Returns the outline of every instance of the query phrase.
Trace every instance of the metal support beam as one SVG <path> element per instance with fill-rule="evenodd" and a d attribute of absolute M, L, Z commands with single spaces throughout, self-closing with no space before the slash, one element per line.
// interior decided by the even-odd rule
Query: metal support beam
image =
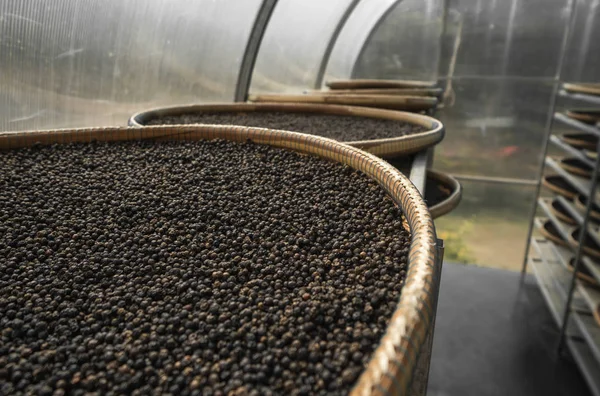
<path fill-rule="evenodd" d="M 360 1 L 361 0 L 352 0 L 339 20 L 331 36 L 327 46 L 325 50 L 318 70 L 317 75 L 314 86 L 315 89 L 320 89 L 322 85 L 328 63 L 332 52 L 339 36 L 348 19 Z"/>
<path fill-rule="evenodd" d="M 426 178 L 429 160 L 430 155 L 434 152 L 428 149 L 422 151 L 415 154 L 413 162 L 411 168 L 409 178 L 410 180 L 415 186 L 419 191 L 423 197 L 425 196 Z"/>
<path fill-rule="evenodd" d="M 489 177 L 477 175 L 459 174 L 453 174 L 451 175 L 460 180 L 483 183 L 502 184 L 517 185 L 538 186 L 538 179 L 525 179 L 515 178 L 493 177 Z"/>
<path fill-rule="evenodd" d="M 277 3 L 277 0 L 263 0 L 263 1 L 258 11 L 251 31 L 248 40 L 243 56 L 238 76 L 234 98 L 235 102 L 242 102 L 246 101 L 252 77 L 253 70 L 264 34 L 273 11 Z"/>

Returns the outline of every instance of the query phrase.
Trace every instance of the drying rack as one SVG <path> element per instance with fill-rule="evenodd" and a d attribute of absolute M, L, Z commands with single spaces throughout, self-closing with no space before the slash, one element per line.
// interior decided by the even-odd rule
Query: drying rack
<path fill-rule="evenodd" d="M 600 285 L 600 259 L 595 260 L 584 253 L 583 244 L 586 233 L 590 241 L 600 246 L 600 230 L 598 225 L 593 224 L 590 216 L 593 203 L 600 206 L 600 192 L 598 188 L 600 157 L 600 142 L 596 148 L 596 158 L 592 159 L 580 150 L 566 143 L 557 136 L 550 134 L 546 147 L 550 144 L 557 148 L 567 156 L 576 158 L 593 170 L 590 179 L 574 175 L 563 168 L 556 157 L 546 155 L 544 163 L 544 173 L 559 174 L 579 194 L 586 197 L 585 211 L 578 210 L 570 200 L 562 196 L 555 198 L 576 224 L 570 225 L 559 220 L 551 208 L 552 199 L 540 197 L 539 187 L 537 204 L 532 216 L 525 259 L 522 270 L 523 276 L 530 265 L 550 312 L 560 330 L 557 352 L 569 351 L 588 384 L 593 395 L 600 396 L 600 319 L 594 319 L 593 312 L 600 309 L 600 290 L 579 279 L 579 275 L 584 267 L 594 280 Z M 575 131 L 595 136 L 600 139 L 600 126 L 588 124 L 570 117 L 560 112 L 555 112 L 550 126 L 559 125 Z M 600 96 L 571 92 L 561 89 L 558 93 L 559 98 L 583 102 L 600 108 Z M 547 220 L 552 223 L 563 241 L 563 245 L 542 236 L 534 235 L 536 229 L 541 229 Z M 576 229 L 588 231 L 578 233 L 578 241 L 571 236 Z M 543 216 L 535 216 L 542 211 Z"/>

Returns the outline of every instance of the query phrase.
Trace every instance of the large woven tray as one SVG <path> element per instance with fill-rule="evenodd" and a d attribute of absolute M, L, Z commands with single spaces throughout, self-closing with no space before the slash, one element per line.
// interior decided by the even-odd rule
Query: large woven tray
<path fill-rule="evenodd" d="M 450 175 L 445 173 L 432 170 L 428 170 L 426 175 L 427 179 L 433 179 L 442 185 L 450 191 L 450 195 L 442 201 L 434 205 L 429 207 L 430 212 L 433 219 L 440 217 L 454 210 L 460 203 L 462 196 L 462 187 L 459 181 Z"/>
<path fill-rule="evenodd" d="M 291 103 L 308 103 L 331 104 L 368 107 L 406 111 L 424 111 L 434 108 L 438 102 L 437 98 L 428 96 L 410 96 L 388 95 L 374 94 L 370 95 L 364 94 L 350 94 L 344 95 L 324 93 L 320 95 L 292 94 L 252 94 L 247 97 L 250 102 L 268 102 Z"/>
<path fill-rule="evenodd" d="M 345 164 L 364 173 L 382 186 L 394 201 L 404 212 L 411 235 L 411 239 L 406 280 L 397 306 L 386 331 L 365 370 L 352 390 L 352 395 L 379 394 L 408 394 L 413 374 L 433 321 L 437 277 L 439 269 L 436 265 L 436 239 L 434 225 L 428 210 L 418 191 L 406 177 L 390 165 L 371 154 L 332 140 L 310 135 L 265 129 L 228 126 L 195 126 L 162 126 L 139 128 L 116 127 L 111 128 L 70 129 L 27 132 L 0 132 L 0 149 L 27 147 L 36 144 L 102 141 L 120 141 L 144 139 L 159 140 L 187 140 L 220 139 L 242 142 L 250 140 L 256 143 L 292 150 Z"/>
<path fill-rule="evenodd" d="M 127 123 L 131 126 L 143 126 L 151 119 L 159 117 L 180 115 L 188 113 L 215 112 L 291 112 L 329 114 L 377 118 L 401 121 L 420 125 L 428 129 L 425 132 L 392 138 L 343 142 L 349 145 L 362 149 L 383 158 L 390 158 L 417 152 L 440 142 L 444 136 L 444 128 L 441 122 L 433 118 L 418 114 L 379 109 L 332 105 L 289 103 L 231 103 L 224 104 L 191 105 L 168 107 L 144 111 L 133 115 Z"/>

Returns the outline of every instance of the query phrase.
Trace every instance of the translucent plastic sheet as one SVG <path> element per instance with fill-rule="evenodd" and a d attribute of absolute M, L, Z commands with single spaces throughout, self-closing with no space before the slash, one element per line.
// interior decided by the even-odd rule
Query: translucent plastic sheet
<path fill-rule="evenodd" d="M 566 34 L 571 10 L 571 0 L 449 0 L 449 16 L 446 31 L 444 54 L 442 61 L 441 77 L 445 76 L 451 63 L 455 66 L 454 77 L 508 76 L 514 77 L 555 79 L 557 76 L 563 40 Z M 452 46 L 458 44 L 458 51 L 454 60 Z M 454 40 L 459 34 L 459 42 Z"/>
<path fill-rule="evenodd" d="M 327 69 L 327 78 L 350 78 L 355 64 L 362 46 L 372 28 L 377 22 L 398 0 L 373 0 L 367 1 L 363 0 L 357 6 L 342 30 L 334 48 Z"/>
<path fill-rule="evenodd" d="M 0 3 L 0 130 L 17 130 L 75 126 L 122 125 L 133 112 L 150 107 L 191 102 L 232 101 L 242 55 L 261 0 L 197 0 L 138 0 L 116 1 L 86 0 L 59 0 L 55 1 L 9 0 Z"/>
<path fill-rule="evenodd" d="M 270 20 L 259 51 L 252 79 L 251 89 L 252 93 L 265 92 L 296 92 L 314 85 L 320 63 L 329 40 L 338 22 L 351 2 L 350 0 L 279 0 Z"/>
<path fill-rule="evenodd" d="M 537 179 L 542 160 L 546 126 L 552 111 L 553 97 L 558 81 L 561 59 L 571 14 L 571 0 L 490 0 L 450 0 L 441 68 L 442 85 L 447 89 L 445 104 L 438 114 L 449 132 L 436 157 L 436 165 L 450 172 L 488 177 L 520 178 L 531 180 Z"/>
<path fill-rule="evenodd" d="M 554 91 L 554 83 L 532 80 L 512 80 L 483 78 L 481 79 L 455 79 L 452 85 L 455 104 L 437 112 L 437 116 L 445 125 L 447 132 L 441 145 L 436 148 L 435 167 L 454 174 L 535 180 L 538 176 L 543 154 L 542 150 L 545 139 L 545 128 L 552 102 Z"/>
<path fill-rule="evenodd" d="M 329 78 L 348 78 L 352 77 L 436 80 L 438 67 L 440 48 L 440 39 L 443 29 L 444 0 L 384 0 L 366 1 L 362 0 L 348 20 L 337 42 L 328 65 L 327 74 Z"/>
<path fill-rule="evenodd" d="M 565 56 L 562 77 L 563 81 L 594 82 L 600 82 L 600 0 L 581 0 L 576 2 L 574 24 L 570 35 L 569 44 Z"/>

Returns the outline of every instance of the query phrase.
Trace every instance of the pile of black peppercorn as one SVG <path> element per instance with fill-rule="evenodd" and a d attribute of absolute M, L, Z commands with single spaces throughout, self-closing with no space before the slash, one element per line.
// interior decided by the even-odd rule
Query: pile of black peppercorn
<path fill-rule="evenodd" d="M 249 143 L 211 142 L 137 142 L 48 145 L 0 152 L 0 394 L 82 395 L 90 391 L 108 395 L 125 394 L 221 395 L 318 394 L 347 394 L 368 362 L 397 303 L 404 280 L 410 236 L 402 225 L 402 214 L 381 187 L 350 167 L 287 151 Z"/>
<path fill-rule="evenodd" d="M 451 188 L 442 182 L 435 178 L 431 177 L 426 178 L 425 196 L 424 198 L 427 203 L 428 207 L 434 206 L 440 203 L 449 198 L 452 193 Z"/>
<path fill-rule="evenodd" d="M 146 125 L 204 124 L 239 125 L 253 127 L 259 127 L 291 131 L 312 134 L 346 142 L 389 138 L 393 138 L 425 132 L 427 128 L 417 124 L 396 120 L 368 117 L 313 113 L 279 112 L 268 112 L 259 111 L 255 112 L 205 112 L 187 113 L 179 115 L 163 116 L 147 120 Z"/>

